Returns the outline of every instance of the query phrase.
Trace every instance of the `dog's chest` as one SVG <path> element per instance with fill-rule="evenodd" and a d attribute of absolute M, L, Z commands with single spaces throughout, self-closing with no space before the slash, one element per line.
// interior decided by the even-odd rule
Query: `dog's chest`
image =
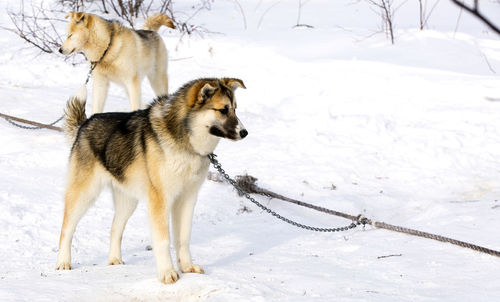
<path fill-rule="evenodd" d="M 167 178 L 175 177 L 185 182 L 196 181 L 201 178 L 205 177 L 208 170 L 209 162 L 208 158 L 189 154 L 172 152 L 165 155 L 164 168 L 165 173 L 170 176 Z"/>

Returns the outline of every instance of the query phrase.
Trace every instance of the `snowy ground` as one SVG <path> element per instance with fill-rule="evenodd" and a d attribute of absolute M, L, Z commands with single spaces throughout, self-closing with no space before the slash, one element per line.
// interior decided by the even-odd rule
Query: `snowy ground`
<path fill-rule="evenodd" d="M 180 39 L 178 32 L 161 31 L 170 52 L 169 76 L 172 91 L 190 79 L 205 76 L 231 76 L 243 79 L 248 89 L 237 91 L 238 114 L 250 133 L 244 141 L 221 143 L 216 152 L 225 169 L 232 175 L 247 173 L 259 177 L 259 185 L 287 195 L 355 215 L 361 213 L 372 219 L 410 227 L 500 249 L 500 100 L 500 51 L 500 39 L 464 13 L 455 33 L 458 9 L 442 0 L 425 31 L 417 30 L 417 11 L 408 3 L 400 10 L 396 45 L 391 46 L 382 34 L 367 37 L 379 26 L 377 16 L 361 2 L 341 1 L 309 1 L 303 8 L 301 22 L 315 27 L 291 29 L 296 21 L 296 1 L 242 1 L 247 28 L 234 1 L 215 1 L 210 11 L 203 11 L 192 20 L 219 34 Z M 126 228 L 123 245 L 124 266 L 107 266 L 107 253 L 113 209 L 109 192 L 105 191 L 80 223 L 73 242 L 73 271 L 54 271 L 62 215 L 68 147 L 62 134 L 48 130 L 23 131 L 0 119 L 0 301 L 470 301 L 500 301 L 500 259 L 458 247 L 369 227 L 336 234 L 321 234 L 304 231 L 275 220 L 235 194 L 227 185 L 207 181 L 202 189 L 196 209 L 191 247 L 195 261 L 204 267 L 206 275 L 183 274 L 177 284 L 165 285 L 157 282 L 153 254 L 145 248 L 151 244 L 144 202 L 140 205 Z M 48 123 L 60 116 L 66 100 L 84 81 L 87 65 L 72 66 L 61 57 L 38 56 L 11 33 L 0 31 L 0 96 L 0 112 Z M 276 200 L 259 199 L 277 211 L 307 224 L 326 227 L 347 225 L 349 221 L 320 215 Z M 113 86 L 105 110 L 124 111 L 129 107 L 123 89 Z M 489 4 L 493 20 L 500 20 L 500 6 Z M 147 83 L 143 84 L 144 103 L 154 97 Z M 1 25 L 8 25 L 4 2 L 0 7 Z M 246 205 L 252 212 L 241 211 Z"/>

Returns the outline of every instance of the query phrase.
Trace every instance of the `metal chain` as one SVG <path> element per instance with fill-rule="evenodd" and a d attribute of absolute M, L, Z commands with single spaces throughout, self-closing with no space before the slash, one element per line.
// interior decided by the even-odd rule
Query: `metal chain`
<path fill-rule="evenodd" d="M 87 75 L 84 85 L 87 85 L 89 81 L 93 71 L 97 65 L 97 63 L 93 63 L 95 62 L 91 63 L 91 66 L 87 74 Z"/>
<path fill-rule="evenodd" d="M 358 226 L 362 222 L 353 222 L 349 225 L 344 227 L 332 228 L 324 228 L 311 226 L 299 223 L 283 216 L 272 210 L 260 203 L 252 197 L 237 184 L 237 182 L 228 175 L 217 160 L 215 155 L 216 154 L 212 153 L 207 156 L 214 167 L 240 194 L 249 200 L 264 211 L 281 220 L 287 223 L 297 227 L 313 231 L 320 232 L 335 232 L 346 231 L 354 228 Z"/>
<path fill-rule="evenodd" d="M 25 126 L 20 124 L 13 121 L 8 118 L 4 117 L 5 120 L 11 124 L 15 126 L 23 129 L 32 130 L 37 130 L 42 129 L 45 127 L 33 126 Z M 48 124 L 49 126 L 53 126 L 64 118 L 64 115 L 61 116 L 61 117 L 52 123 Z"/>

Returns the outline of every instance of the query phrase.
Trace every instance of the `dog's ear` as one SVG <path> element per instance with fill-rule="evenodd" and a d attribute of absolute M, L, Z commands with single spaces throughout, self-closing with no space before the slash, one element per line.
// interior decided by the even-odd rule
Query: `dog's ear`
<path fill-rule="evenodd" d="M 75 15 L 74 20 L 75 18 L 76 23 L 80 23 L 85 21 L 86 17 L 86 14 L 82 12 L 77 12 Z"/>
<path fill-rule="evenodd" d="M 211 83 L 205 83 L 201 88 L 199 91 L 198 96 L 197 103 L 202 106 L 203 105 L 207 102 L 207 100 L 211 98 L 215 93 L 215 92 L 217 89 L 218 88 Z"/>
<path fill-rule="evenodd" d="M 77 24 L 78 23 L 83 22 L 85 19 L 86 14 L 82 12 L 70 12 L 64 17 L 66 18 L 70 17 L 72 19 L 70 20 L 75 20 Z"/>
<path fill-rule="evenodd" d="M 223 78 L 222 81 L 224 84 L 232 90 L 234 91 L 238 87 L 246 89 L 246 87 L 241 79 L 233 78 Z"/>
<path fill-rule="evenodd" d="M 204 80 L 206 81 L 197 81 L 195 84 L 188 88 L 188 90 L 186 94 L 187 104 L 190 108 L 197 107 L 202 107 L 216 92 L 218 88 L 218 84 L 214 81 L 210 81 Z"/>

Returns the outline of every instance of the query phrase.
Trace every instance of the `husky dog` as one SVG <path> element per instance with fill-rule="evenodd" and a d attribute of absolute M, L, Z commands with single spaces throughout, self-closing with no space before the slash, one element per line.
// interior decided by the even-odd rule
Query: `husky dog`
<path fill-rule="evenodd" d="M 108 21 L 96 15 L 79 12 L 72 12 L 65 16 L 71 18 L 68 28 L 68 36 L 58 51 L 66 55 L 76 52 L 82 51 L 91 65 L 93 78 L 93 94 L 92 113 L 102 113 L 110 81 L 125 86 L 132 110 L 140 109 L 141 103 L 141 82 L 146 75 L 152 87 L 157 96 L 166 95 L 168 91 L 167 66 L 167 51 L 161 38 L 156 31 L 163 25 L 172 28 L 176 27 L 170 18 L 162 14 L 155 14 L 146 20 L 142 30 L 132 30 L 115 21 Z"/>
<path fill-rule="evenodd" d="M 192 263 L 189 247 L 193 211 L 199 189 L 206 177 L 209 165 L 208 155 L 214 150 L 221 137 L 236 141 L 245 138 L 248 133 L 235 114 L 236 104 L 234 92 L 237 87 L 246 88 L 241 79 L 229 78 L 205 78 L 188 82 L 173 95 L 160 97 L 145 109 L 127 113 L 108 113 L 96 114 L 87 119 L 85 113 L 85 96 L 77 96 L 67 101 L 65 133 L 72 142 L 63 222 L 60 237 L 57 269 L 71 269 L 71 242 L 77 224 L 105 185 L 111 185 L 115 212 L 112 225 L 109 255 L 109 265 L 122 264 L 121 251 L 122 234 L 127 221 L 137 206 L 138 199 L 147 199 L 148 213 L 152 236 L 153 249 L 157 265 L 158 277 L 163 283 L 174 283 L 179 277 L 172 263 L 170 252 L 169 217 L 172 217 L 174 244 L 177 253 L 179 269 L 184 273 L 204 273 L 203 269 L 198 265 Z"/>

